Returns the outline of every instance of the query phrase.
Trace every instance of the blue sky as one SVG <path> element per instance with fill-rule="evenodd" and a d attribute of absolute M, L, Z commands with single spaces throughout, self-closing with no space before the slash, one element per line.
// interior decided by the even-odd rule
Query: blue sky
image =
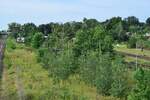
<path fill-rule="evenodd" d="M 132 15 L 138 17 L 141 21 L 145 21 L 148 16 L 149 18 L 150 14 L 150 9 L 149 11 L 150 5 L 150 0 L 0 0 L 0 30 L 5 29 L 7 28 L 7 24 L 13 22 L 17 22 L 22 24 L 28 22 L 33 22 L 38 25 L 42 23 L 55 22 L 60 22 L 73 21 L 73 20 L 77 21 L 81 21 L 84 17 L 91 18 L 95 18 L 100 21 L 103 21 L 114 16 L 120 16 L 124 18 Z"/>

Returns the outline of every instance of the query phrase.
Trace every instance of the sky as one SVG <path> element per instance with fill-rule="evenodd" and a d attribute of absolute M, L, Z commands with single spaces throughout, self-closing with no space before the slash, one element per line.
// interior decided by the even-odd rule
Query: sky
<path fill-rule="evenodd" d="M 94 18 L 100 21 L 103 21 L 109 18 L 116 16 L 120 16 L 124 18 L 125 18 L 129 16 L 134 16 L 138 17 L 140 21 L 145 21 L 149 16 L 150 18 L 150 9 L 149 11 L 150 5 L 150 0 L 0 0 L 0 30 L 4 29 L 8 29 L 7 28 L 8 23 L 15 22 L 23 24 L 28 22 L 32 22 L 36 24 L 37 25 L 52 22 L 58 22 L 77 21 L 81 21 L 84 17 L 89 18 Z"/>

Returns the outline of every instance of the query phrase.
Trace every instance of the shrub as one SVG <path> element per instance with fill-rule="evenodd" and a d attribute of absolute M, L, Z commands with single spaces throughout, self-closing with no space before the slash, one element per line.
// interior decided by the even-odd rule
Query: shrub
<path fill-rule="evenodd" d="M 128 48 L 136 48 L 136 44 L 137 40 L 136 38 L 132 36 L 132 37 L 129 38 L 128 45 L 127 43 Z"/>
<path fill-rule="evenodd" d="M 134 79 L 137 81 L 135 86 L 132 91 L 128 97 L 128 100 L 150 100 L 150 71 L 144 70 L 140 68 L 140 69 L 137 70 L 134 76 Z"/>
<path fill-rule="evenodd" d="M 10 49 L 16 49 L 16 44 L 14 39 L 8 38 L 7 43 L 7 48 Z"/>
<path fill-rule="evenodd" d="M 116 56 L 116 58 L 113 62 L 112 67 L 113 65 L 113 82 L 111 86 L 110 93 L 114 96 L 121 98 L 128 96 L 127 95 L 128 86 L 127 79 L 127 71 L 125 66 L 123 62 L 123 60 L 120 56 Z"/>
<path fill-rule="evenodd" d="M 32 42 L 32 46 L 35 48 L 39 48 L 43 43 L 44 39 L 44 35 L 41 33 L 36 33 L 33 37 Z"/>

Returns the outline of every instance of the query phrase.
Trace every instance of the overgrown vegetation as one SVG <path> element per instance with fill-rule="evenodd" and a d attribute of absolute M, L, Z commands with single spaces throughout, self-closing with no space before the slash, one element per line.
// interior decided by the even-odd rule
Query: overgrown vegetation
<path fill-rule="evenodd" d="M 4 72 L 2 82 L 1 98 L 4 100 L 17 100 L 20 98 L 22 98 L 28 100 L 42 100 L 40 99 L 49 100 L 94 100 L 97 98 L 101 98 L 104 100 L 116 100 L 116 98 L 110 96 L 106 97 L 102 96 L 98 94 L 97 93 L 95 88 L 87 84 L 83 81 L 81 81 L 79 76 L 78 74 L 69 76 L 65 74 L 67 73 L 63 67 L 68 66 L 67 64 L 62 62 L 62 58 L 58 58 L 61 60 L 57 60 L 56 64 L 54 65 L 60 65 L 54 70 L 56 71 L 52 73 L 52 71 L 44 69 L 41 65 L 41 64 L 37 62 L 37 59 L 36 50 L 33 49 L 29 47 L 24 46 L 26 45 L 16 43 L 13 39 L 9 38 L 8 37 L 6 45 L 7 44 L 5 52 L 4 67 Z M 9 45 L 9 41 L 12 41 L 16 46 L 15 50 L 11 48 L 11 45 Z M 60 55 L 64 58 L 68 58 L 66 56 Z M 50 73 L 52 74 L 50 75 L 56 75 L 49 77 Z M 63 79 L 64 81 L 59 80 L 59 79 Z M 67 80 L 65 76 L 69 77 L 67 78 Z M 21 97 L 19 95 L 21 92 Z M 62 67 L 61 69 L 61 65 L 63 65 Z M 68 69 L 66 68 L 66 70 L 70 70 Z M 67 59 L 66 62 L 68 61 Z M 55 72 L 58 71 L 60 72 Z"/>
<path fill-rule="evenodd" d="M 148 33 L 150 32 L 149 19 L 144 23 L 140 22 L 137 17 L 131 16 L 130 17 L 123 19 L 120 17 L 114 17 L 104 22 L 100 22 L 94 19 L 88 19 L 84 18 L 83 22 L 68 22 L 63 24 L 55 23 L 44 24 L 37 26 L 32 23 L 29 23 L 22 25 L 15 23 L 9 24 L 9 31 L 11 32 L 10 39 L 7 40 L 6 56 L 5 60 L 8 71 L 12 71 L 15 68 L 20 70 L 20 73 L 13 71 L 10 77 L 13 77 L 13 74 L 18 75 L 22 78 L 25 93 L 24 94 L 25 98 L 33 100 L 38 100 L 42 99 L 47 100 L 89 100 L 87 99 L 94 100 L 114 100 L 118 99 L 123 100 L 148 100 L 150 99 L 149 95 L 150 91 L 149 84 L 149 69 L 130 69 L 124 57 L 115 51 L 125 51 L 126 53 L 130 52 L 133 54 L 139 53 L 143 55 L 143 51 L 146 49 L 149 49 L 149 39 Z M 25 37 L 25 43 L 21 44 L 16 43 L 13 39 L 15 39 L 18 37 Z M 129 48 L 115 48 L 116 44 L 120 45 L 120 42 L 126 45 Z M 16 95 L 17 88 L 13 90 L 12 94 Z M 147 50 L 145 54 L 149 55 L 149 50 Z M 135 77 L 132 77 L 134 72 L 136 72 Z M 135 48 L 138 49 L 136 53 Z M 31 80 L 28 83 L 27 80 Z M 136 65 L 132 65 L 133 67 Z"/>

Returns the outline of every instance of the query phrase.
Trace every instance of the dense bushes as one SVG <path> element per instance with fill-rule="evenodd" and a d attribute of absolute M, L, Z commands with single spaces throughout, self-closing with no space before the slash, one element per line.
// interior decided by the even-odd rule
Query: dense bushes
<path fill-rule="evenodd" d="M 112 81 L 112 71 L 111 60 L 109 54 L 105 54 L 107 55 L 100 55 L 99 61 L 99 65 L 96 69 L 96 77 L 95 75 L 96 79 L 96 83 L 97 91 L 102 94 L 105 95 L 110 95 L 109 91 L 111 87 Z"/>
<path fill-rule="evenodd" d="M 150 71 L 146 70 L 144 70 L 140 68 L 141 69 L 139 69 L 135 72 L 134 79 L 136 80 L 136 84 L 132 91 L 128 97 L 128 100 L 150 100 Z"/>
<path fill-rule="evenodd" d="M 39 53 L 38 57 L 40 62 L 42 62 L 44 68 L 45 68 L 49 71 L 49 75 L 54 78 L 57 82 L 63 80 L 67 80 L 70 75 L 76 75 L 78 74 L 80 76 L 81 80 L 92 86 L 96 87 L 98 93 L 107 96 L 113 95 L 113 96 L 121 98 L 126 98 L 128 90 L 127 91 L 128 86 L 127 79 L 127 74 L 125 66 L 122 57 L 118 56 L 116 56 L 113 52 L 112 40 L 113 42 L 112 36 L 105 32 L 105 30 L 100 26 L 95 28 L 87 30 L 82 30 L 77 33 L 74 41 L 69 41 L 64 38 L 57 36 L 58 35 L 53 36 L 54 34 L 45 41 L 43 46 L 39 48 Z"/>
<path fill-rule="evenodd" d="M 51 51 L 51 48 L 50 50 L 48 49 L 40 48 L 39 51 L 39 56 L 38 54 L 39 62 L 40 60 L 43 64 L 43 67 L 47 69 L 48 69 L 49 73 L 50 76 L 55 78 L 56 79 L 66 80 L 70 75 L 74 73 L 76 66 L 74 66 L 73 61 L 74 63 L 74 58 L 71 50 L 68 49 L 64 51 L 59 51 L 58 53 Z"/>
<path fill-rule="evenodd" d="M 51 23 L 44 25 L 36 26 L 33 24 L 26 24 L 22 26 L 17 24 L 11 24 L 9 27 L 12 31 L 15 38 L 20 35 L 25 37 L 25 44 L 29 45 L 38 50 L 38 60 L 49 73 L 49 76 L 53 78 L 57 82 L 66 80 L 72 75 L 79 75 L 82 81 L 92 86 L 96 87 L 98 93 L 106 96 L 111 95 L 115 97 L 122 98 L 127 98 L 128 93 L 131 93 L 128 89 L 128 85 L 127 79 L 128 81 L 126 66 L 125 66 L 123 58 L 115 54 L 113 48 L 113 44 L 114 40 L 117 42 L 126 42 L 129 48 L 133 48 L 137 47 L 142 49 L 149 47 L 149 41 L 145 40 L 143 33 L 144 29 L 150 28 L 149 26 L 141 24 L 137 18 L 132 16 L 123 20 L 119 17 L 115 17 L 102 23 L 98 22 L 97 20 L 84 18 L 83 22 L 71 22 L 62 24 L 56 23 Z M 129 96 L 129 100 L 138 100 L 145 98 L 148 100 L 150 97 L 146 96 L 149 92 L 149 88 L 145 93 L 145 87 L 146 83 L 142 83 L 136 78 L 134 79 L 138 80 L 137 85 Z M 70 91 L 66 90 L 61 94 L 60 99 L 73 99 L 69 97 L 71 96 Z M 15 44 L 13 41 L 7 44 L 11 49 L 15 49 Z M 21 33 L 20 27 L 24 29 Z M 147 79 L 144 78 L 144 81 L 147 81 Z M 68 96 L 61 96 L 66 94 Z M 15 29 L 14 26 L 18 26 Z M 144 90 L 144 93 L 140 92 Z M 144 73 L 142 71 L 139 73 Z M 145 74 L 140 75 L 145 76 Z M 138 93 L 138 98 L 136 97 Z M 131 33 L 132 34 L 126 34 Z"/>
<path fill-rule="evenodd" d="M 7 48 L 12 49 L 16 49 L 16 44 L 14 39 L 10 38 L 8 38 L 7 41 Z"/>
<path fill-rule="evenodd" d="M 80 71 L 80 75 L 84 81 L 93 85 L 97 87 L 97 91 L 102 94 L 105 95 L 111 95 L 116 96 L 122 98 L 127 96 L 128 89 L 127 76 L 127 71 L 123 62 L 123 60 L 122 58 L 117 56 L 113 62 L 109 54 L 102 55 L 96 52 L 91 52 L 86 55 L 87 56 L 82 56 L 79 61 Z"/>
<path fill-rule="evenodd" d="M 113 52 L 113 48 L 112 44 L 113 40 L 112 38 L 105 30 L 102 26 L 97 26 L 97 27 L 87 30 L 89 29 L 78 31 L 75 38 L 76 38 L 73 50 L 76 57 L 78 57 L 78 56 L 86 54 L 86 52 L 88 52 L 90 50 L 96 51 L 97 50 L 101 50 L 102 53 L 109 52 Z"/>
<path fill-rule="evenodd" d="M 116 56 L 114 61 L 112 63 L 112 74 L 113 72 L 112 77 L 112 79 L 113 81 L 111 85 L 110 93 L 114 96 L 116 96 L 120 98 L 127 97 L 128 91 L 129 91 L 128 89 L 129 85 L 127 81 L 128 79 L 127 71 L 127 67 L 124 63 L 124 61 L 120 56 Z"/>
<path fill-rule="evenodd" d="M 131 36 L 128 42 L 128 47 L 131 48 L 136 48 L 136 45 L 137 41 L 136 37 L 133 36 L 132 38 Z"/>
<path fill-rule="evenodd" d="M 32 42 L 32 46 L 35 48 L 39 48 L 42 44 L 44 40 L 44 35 L 41 33 L 36 33 L 33 37 Z"/>

